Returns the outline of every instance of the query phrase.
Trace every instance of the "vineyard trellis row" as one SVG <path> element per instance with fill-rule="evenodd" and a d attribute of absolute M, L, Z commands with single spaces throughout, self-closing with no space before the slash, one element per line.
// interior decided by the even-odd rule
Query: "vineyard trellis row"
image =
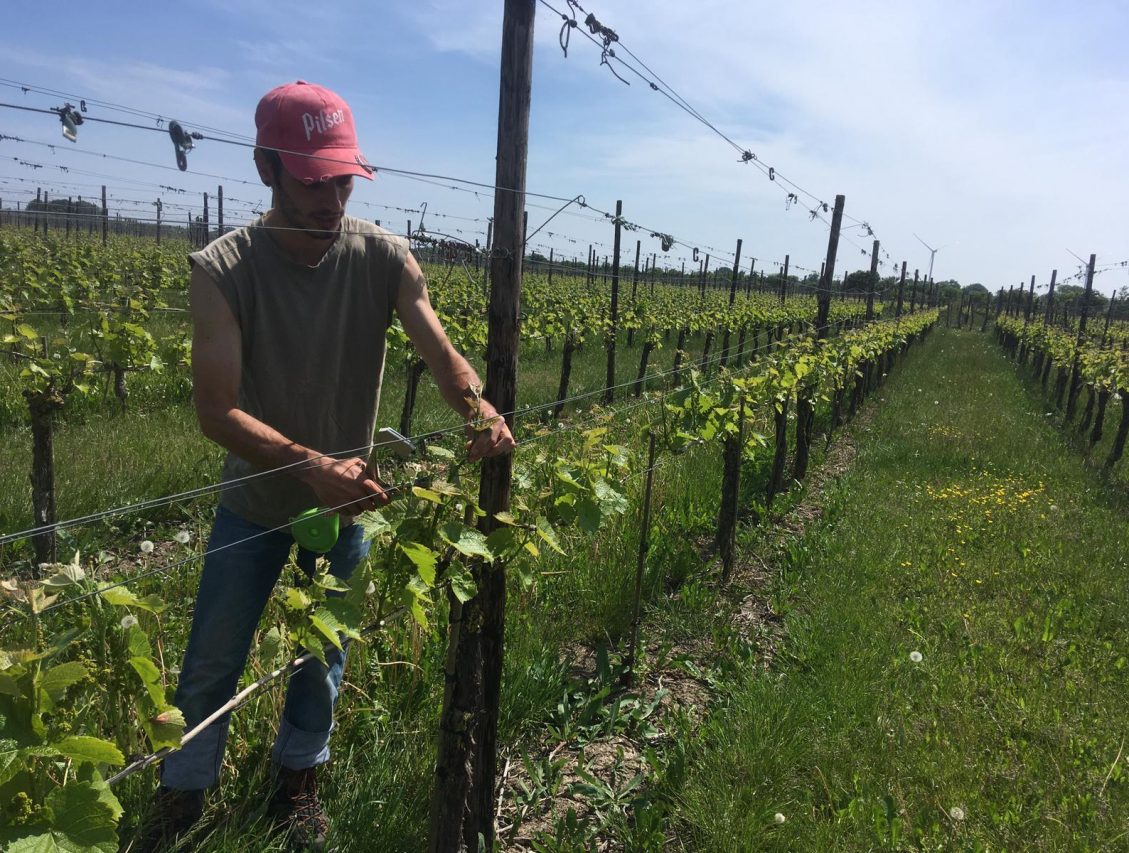
<path fill-rule="evenodd" d="M 543 550 L 560 552 L 568 530 L 597 531 L 607 517 L 627 511 L 624 496 L 613 485 L 640 457 L 630 444 L 607 444 L 607 426 L 585 432 L 576 456 L 562 453 L 521 472 L 523 485 L 517 492 L 518 512 L 502 516 L 503 525 L 486 537 L 467 524 L 478 511 L 474 483 L 436 479 L 413 488 L 413 494 L 393 511 L 367 520 L 386 557 L 382 570 L 361 575 L 379 586 L 372 594 L 377 613 L 404 600 L 418 623 L 430 625 L 433 596 L 443 590 L 453 598 L 469 597 L 476 587 L 469 566 L 481 559 L 505 558 L 523 583 L 532 583 L 532 569 L 524 566 Z M 658 292 L 656 300 L 641 301 L 638 315 L 670 333 L 674 329 L 751 328 L 752 348 L 709 378 L 698 370 L 715 367 L 720 355 L 683 370 L 676 391 L 641 391 L 643 406 L 656 395 L 666 414 L 651 426 L 661 432 L 665 449 L 678 450 L 725 435 L 732 459 L 735 434 L 740 435 L 756 408 L 775 421 L 799 393 L 826 394 L 841 401 L 849 385 L 857 396 L 872 387 L 889 351 L 899 351 L 903 340 L 924 332 L 937 314 L 924 313 L 849 329 L 859 317 L 847 306 L 831 314 L 830 337 L 818 342 L 810 298 L 767 301 L 750 298 L 730 316 L 722 306 L 703 312 L 698 300 L 679 306 L 679 296 Z M 87 668 L 53 661 L 87 653 L 84 639 L 63 633 L 40 649 L 6 652 L 3 671 L 9 689 L 2 702 L 23 705 L 34 723 L 11 754 L 12 779 L 44 774 L 53 756 L 68 755 L 74 763 L 74 776 L 60 786 L 47 786 L 38 801 L 47 809 L 72 800 L 111 802 L 102 778 L 125 752 L 106 738 L 107 731 L 78 735 L 81 741 L 51 739 L 51 719 L 66 692 L 91 687 Z M 179 738 L 177 711 L 168 704 L 168 675 L 158 666 L 156 678 L 140 621 L 163 613 L 166 605 L 154 594 L 138 595 L 124 585 L 101 592 L 78 561 L 52 567 L 46 580 L 11 582 L 5 592 L 28 609 L 42 638 L 45 623 L 55 621 L 43 611 L 80 590 L 95 592 L 92 611 L 106 628 L 106 604 L 119 610 L 130 625 L 123 643 L 111 643 L 101 652 L 105 667 L 124 656 L 136 675 L 134 704 L 122 720 L 137 719 L 152 751 L 174 748 Z M 300 649 L 313 656 L 327 643 L 359 630 L 362 597 L 358 589 L 338 590 L 323 576 L 309 589 L 287 588 L 287 622 L 263 633 L 267 650 L 276 643 L 275 658 Z M 549 329 L 560 336 L 545 294 L 546 325 L 530 323 L 523 339 L 543 347 Z M 767 446 L 760 432 L 751 431 L 749 440 L 737 442 L 745 466 Z M 469 280 L 465 286 L 442 290 L 451 305 L 465 306 L 479 288 Z M 482 335 L 465 322 L 480 311 L 458 311 L 452 320 L 476 346 Z M 113 826 L 117 809 L 91 806 Z M 443 447 L 434 444 L 429 453 L 446 463 Z M 342 592 L 347 603 L 337 604 L 326 593 Z M 564 295 L 577 284 L 557 279 Z M 597 294 L 590 294 L 588 306 L 603 306 Z M 732 516 L 733 502 L 727 498 L 722 509 Z M 51 831 L 68 831 L 64 821 Z M 563 298 L 570 312 L 576 300 Z M 588 333 L 600 335 L 600 321 Z M 599 307 L 589 317 L 605 316 Z M 47 693 L 34 685 L 48 683 Z"/>
<path fill-rule="evenodd" d="M 1122 459 L 1129 432 L 1129 324 L 1111 321 L 1114 299 L 1110 297 L 1101 331 L 1087 324 L 1096 258 L 1091 254 L 1077 323 L 1071 326 L 1064 311 L 1060 325 L 1053 321 L 1054 275 L 1042 322 L 1035 321 L 1033 289 L 1022 314 L 1009 312 L 996 316 L 995 331 L 1002 348 L 1021 366 L 1026 365 L 1030 357 L 1033 373 L 1043 392 L 1048 394 L 1053 406 L 1063 414 L 1063 428 L 1073 428 L 1085 441 L 1089 453 L 1103 438 L 1109 401 L 1115 398 L 1121 402 L 1121 415 L 1113 441 L 1101 467 L 1107 474 Z M 1087 401 L 1081 418 L 1074 424 L 1078 397 L 1084 388 L 1087 393 Z M 1053 371 L 1055 382 L 1049 383 Z"/>

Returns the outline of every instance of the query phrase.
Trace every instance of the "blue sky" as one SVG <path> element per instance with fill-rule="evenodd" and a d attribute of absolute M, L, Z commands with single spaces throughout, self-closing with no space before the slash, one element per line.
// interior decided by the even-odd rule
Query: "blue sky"
<path fill-rule="evenodd" d="M 1076 254 L 1097 253 L 1099 265 L 1129 259 L 1125 211 L 1129 200 L 1129 64 L 1124 61 L 1129 9 L 1123 2 L 772 2 L 584 0 L 583 5 L 725 134 L 822 200 L 845 193 L 847 215 L 870 224 L 892 260 L 927 270 L 930 256 L 914 235 L 939 248 L 933 275 L 997 287 L 1076 273 Z M 0 77 L 176 118 L 185 124 L 253 135 L 253 108 L 265 90 L 300 77 L 335 88 L 353 107 L 363 148 L 373 164 L 493 183 L 501 0 L 301 3 L 290 0 L 200 0 L 193 4 L 58 2 L 9 6 L 0 40 Z M 567 198 L 579 194 L 604 211 L 622 199 L 626 218 L 726 257 L 744 239 L 743 263 L 770 269 L 788 253 L 796 266 L 818 269 L 826 249 L 827 227 L 810 219 L 811 198 L 786 211 L 785 188 L 744 163 L 725 142 L 636 79 L 627 87 L 599 65 L 599 50 L 574 31 L 567 60 L 557 44 L 560 18 L 538 4 L 528 189 Z M 225 176 L 223 180 L 113 161 L 81 150 L 173 166 L 172 145 L 164 135 L 86 123 L 72 146 L 51 117 L 0 109 L 0 132 L 54 144 L 56 148 L 0 141 L 0 197 L 7 208 L 32 181 L 77 195 L 105 182 L 121 210 L 162 195 L 168 216 L 222 182 L 228 199 L 266 203 L 246 149 L 205 141 L 189 154 L 189 169 Z M 359 182 L 351 212 L 402 230 L 419 215 L 370 205 L 418 209 L 427 202 L 427 228 L 471 240 L 484 236 L 491 198 L 382 173 L 373 183 Z M 583 258 L 589 242 L 612 245 L 611 226 L 571 211 L 555 219 L 534 241 Z M 844 232 L 837 271 L 862 268 L 870 241 L 857 226 Z M 0 101 L 50 108 L 62 100 L 0 85 Z M 1129 267 L 1098 275 L 1096 286 L 1107 292 L 1129 284 Z M 644 252 L 660 252 L 659 243 L 645 232 L 625 235 L 625 246 L 642 237 Z M 228 222 L 247 216 L 250 205 L 228 202 Z M 531 228 L 551 213 L 530 199 Z M 676 267 L 689 250 L 677 244 L 666 259 Z M 192 196 L 159 190 L 161 184 L 188 189 Z M 129 117 L 94 107 L 90 116 Z M 49 165 L 32 171 L 11 158 Z"/>

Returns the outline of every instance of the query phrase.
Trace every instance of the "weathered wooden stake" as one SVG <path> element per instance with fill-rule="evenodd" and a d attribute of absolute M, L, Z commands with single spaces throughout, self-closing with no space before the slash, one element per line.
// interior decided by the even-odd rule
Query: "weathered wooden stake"
<path fill-rule="evenodd" d="M 816 325 L 816 337 L 821 340 L 827 338 L 829 333 L 828 325 L 831 297 L 831 292 L 842 218 L 845 204 L 845 195 L 836 195 L 826 259 L 824 265 L 820 291 L 818 297 L 818 307 Z"/>
<path fill-rule="evenodd" d="M 1072 364 L 1065 418 L 1068 423 L 1072 420 L 1075 412 L 1080 385 L 1080 353 L 1084 340 L 1096 261 L 1096 254 L 1091 254 L 1088 262 L 1086 282 L 1079 321 L 1075 352 Z"/>
<path fill-rule="evenodd" d="M 731 313 L 726 320 L 722 352 L 719 363 L 719 367 L 725 367 L 729 359 L 732 311 L 735 300 L 739 271 L 739 267 L 742 248 L 742 240 L 738 238 L 732 274 L 728 305 Z"/>
<path fill-rule="evenodd" d="M 615 395 L 615 367 L 618 326 L 618 308 L 622 213 L 622 200 L 617 200 L 616 205 L 610 309 L 610 324 L 605 342 L 607 353 L 606 382 L 603 400 L 605 405 L 613 404 Z"/>
<path fill-rule="evenodd" d="M 874 317 L 874 300 L 877 284 L 877 270 L 879 257 L 878 256 L 880 244 L 879 240 L 875 239 L 872 244 L 872 250 L 870 264 L 870 281 L 866 296 L 866 322 L 869 323 L 873 321 Z"/>
<path fill-rule="evenodd" d="M 644 495 L 633 599 L 633 611 L 631 636 L 625 659 L 625 668 L 623 679 L 625 686 L 630 687 L 634 685 L 634 674 L 640 619 L 643 576 L 649 547 L 651 520 L 651 508 L 656 450 L 656 437 L 652 431 L 649 435 L 649 441 L 646 483 Z"/>
<path fill-rule="evenodd" d="M 497 727 L 503 658 L 506 585 L 504 566 L 478 564 L 474 570 L 477 595 L 460 608 L 452 595 L 451 636 L 432 805 L 429 850 L 437 853 L 494 848 Z M 506 417 L 512 428 L 516 396 L 525 195 L 535 0 L 505 0 L 500 79 L 496 185 L 513 189 L 495 194 L 494 218 L 498 251 L 492 252 L 491 296 L 488 311 L 488 340 L 485 397 Z M 512 458 L 508 455 L 483 460 L 479 503 L 485 513 L 478 523 L 485 534 L 496 528 L 495 514 L 509 507 Z"/>

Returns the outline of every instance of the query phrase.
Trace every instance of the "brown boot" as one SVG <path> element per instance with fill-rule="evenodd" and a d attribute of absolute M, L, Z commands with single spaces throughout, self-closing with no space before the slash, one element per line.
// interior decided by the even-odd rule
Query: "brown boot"
<path fill-rule="evenodd" d="M 159 785 L 152 799 L 148 813 L 133 844 L 125 848 L 130 853 L 155 853 L 171 849 L 191 828 L 202 816 L 204 805 L 204 790 L 182 791 Z"/>
<path fill-rule="evenodd" d="M 323 851 L 326 847 L 326 838 L 329 828 L 329 821 L 317 793 L 316 768 L 296 770 L 280 767 L 276 776 L 276 788 L 270 803 L 269 812 L 277 831 L 288 833 L 292 847 L 297 850 Z"/>

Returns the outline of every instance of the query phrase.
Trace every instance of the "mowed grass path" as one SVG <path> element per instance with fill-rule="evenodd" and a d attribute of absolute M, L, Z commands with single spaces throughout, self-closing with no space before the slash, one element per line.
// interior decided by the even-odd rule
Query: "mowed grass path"
<path fill-rule="evenodd" d="M 870 418 L 854 426 L 859 451 L 852 469 L 826 494 L 827 513 L 783 559 L 773 595 L 787 622 L 781 654 L 767 671 L 747 672 L 688 749 L 687 776 L 674 794 L 676 847 L 693 850 L 1129 850 L 1129 501 L 1080 464 L 1032 391 L 1021 385 L 990 336 L 940 330 L 892 373 Z"/>

